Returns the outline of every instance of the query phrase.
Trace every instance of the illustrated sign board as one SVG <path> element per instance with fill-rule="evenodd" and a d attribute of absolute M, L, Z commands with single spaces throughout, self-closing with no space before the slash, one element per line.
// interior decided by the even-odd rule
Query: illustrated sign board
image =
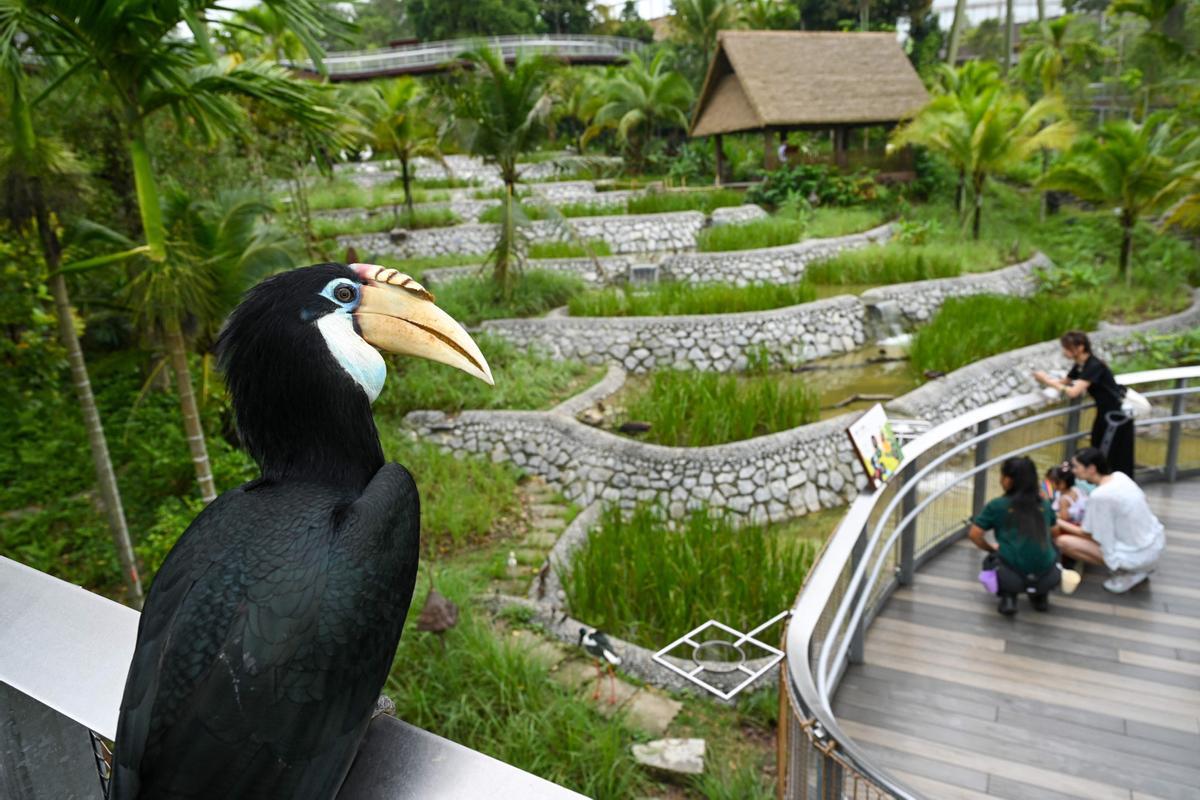
<path fill-rule="evenodd" d="M 901 445 L 881 404 L 876 404 L 849 426 L 848 433 L 852 444 L 865 470 L 872 489 L 878 489 L 895 475 L 903 459 Z"/>

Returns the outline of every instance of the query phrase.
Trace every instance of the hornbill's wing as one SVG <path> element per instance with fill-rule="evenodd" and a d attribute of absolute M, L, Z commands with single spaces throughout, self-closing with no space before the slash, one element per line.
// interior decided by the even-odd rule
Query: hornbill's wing
<path fill-rule="evenodd" d="M 377 473 L 362 496 L 349 505 L 307 494 L 302 498 L 269 488 L 226 493 L 192 523 L 157 575 L 140 626 L 118 728 L 112 800 L 139 798 L 332 798 L 348 769 L 394 655 L 415 582 L 419 544 L 419 509 L 416 486 L 403 466 L 387 465 Z"/>

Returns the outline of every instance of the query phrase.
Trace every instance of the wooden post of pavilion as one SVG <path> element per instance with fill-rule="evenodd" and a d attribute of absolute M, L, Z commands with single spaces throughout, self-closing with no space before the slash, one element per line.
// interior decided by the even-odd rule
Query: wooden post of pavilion
<path fill-rule="evenodd" d="M 719 133 L 714 135 L 715 159 L 715 186 L 721 186 L 725 181 L 726 161 L 723 146 L 723 135 Z"/>

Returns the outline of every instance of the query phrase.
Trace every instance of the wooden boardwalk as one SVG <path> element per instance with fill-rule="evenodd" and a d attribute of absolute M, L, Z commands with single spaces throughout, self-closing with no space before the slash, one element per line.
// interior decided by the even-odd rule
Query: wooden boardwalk
<path fill-rule="evenodd" d="M 1002 618 L 975 578 L 982 554 L 964 541 L 948 548 L 918 571 L 914 585 L 896 591 L 868 632 L 865 663 L 849 668 L 835 698 L 834 710 L 845 732 L 909 787 L 935 800 L 971 800 L 1000 797 L 1015 800 L 1200 800 L 1200 481 L 1148 486 L 1151 504 L 1167 528 L 1167 550 L 1151 580 L 1125 595 L 1111 595 L 1102 588 L 1103 569 L 1091 567 L 1074 596 L 1052 595 L 1049 613 L 1038 613 L 1023 599 L 1015 619 Z"/>

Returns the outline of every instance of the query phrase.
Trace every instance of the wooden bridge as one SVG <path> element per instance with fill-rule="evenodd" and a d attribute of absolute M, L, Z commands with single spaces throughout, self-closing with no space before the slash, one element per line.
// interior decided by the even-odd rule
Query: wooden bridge
<path fill-rule="evenodd" d="M 1084 439 L 1088 404 L 1049 406 L 1039 393 L 1011 397 L 943 422 L 905 444 L 902 471 L 886 487 L 856 499 L 809 574 L 793 611 L 787 635 L 787 676 L 780 736 L 782 798 L 786 800 L 985 800 L 1200 800 L 1200 386 L 1200 367 L 1186 367 L 1117 376 L 1151 397 L 1153 412 L 1137 419 L 1138 479 L 1166 529 L 1166 549 L 1149 581 L 1123 595 L 1108 594 L 1102 587 L 1107 570 L 1090 566 L 1075 594 L 1051 593 L 1049 612 L 1039 613 L 1022 599 L 1016 617 L 1004 618 L 976 580 L 983 554 L 962 537 L 973 513 L 998 492 L 996 469 L 1008 456 L 1029 455 L 1040 465 L 1059 463 Z"/>
<path fill-rule="evenodd" d="M 569 64 L 611 64 L 623 61 L 643 46 L 640 41 L 620 37 L 548 34 L 533 36 L 509 36 L 416 43 L 376 50 L 331 52 L 324 57 L 325 70 L 330 82 L 360 81 L 392 76 L 427 74 L 445 71 L 461 65 L 463 53 L 482 47 L 498 50 L 507 63 L 512 63 L 519 54 L 541 54 L 551 56 Z M 312 61 L 306 60 L 284 64 L 300 74 L 317 77 L 321 74 Z"/>

